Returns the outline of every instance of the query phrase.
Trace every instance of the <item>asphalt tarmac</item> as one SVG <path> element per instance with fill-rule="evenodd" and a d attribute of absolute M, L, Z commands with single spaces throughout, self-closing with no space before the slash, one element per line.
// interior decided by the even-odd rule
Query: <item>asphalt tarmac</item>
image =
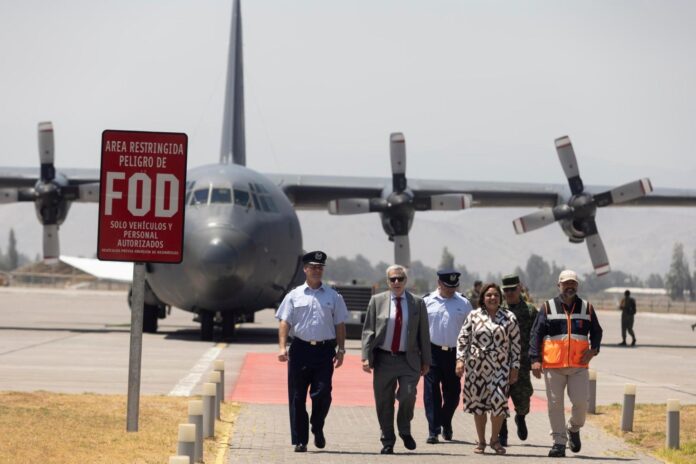
<path fill-rule="evenodd" d="M 14 288 L 0 288 L 0 390 L 22 391 L 87 392 L 125 394 L 127 389 L 130 314 L 124 292 Z M 638 343 L 634 348 L 620 347 L 620 319 L 618 311 L 599 311 L 599 318 L 605 332 L 600 355 L 593 360 L 591 367 L 597 370 L 597 404 L 621 403 L 625 384 L 629 383 L 637 385 L 636 402 L 641 403 L 662 403 L 669 399 L 679 399 L 683 404 L 696 403 L 696 334 L 689 326 L 696 321 L 696 316 L 637 313 L 635 327 Z M 240 324 L 235 338 L 229 343 L 199 341 L 198 324 L 192 321 L 192 314 L 173 308 L 171 315 L 161 322 L 158 334 L 144 334 L 143 345 L 141 394 L 198 394 L 215 358 L 224 359 L 226 364 L 226 392 L 232 391 L 247 353 L 268 353 L 277 351 L 277 326 L 271 310 L 257 312 L 256 323 Z M 359 355 L 360 340 L 350 340 L 347 345 L 349 354 Z M 534 380 L 535 391 L 543 396 L 543 382 Z"/>

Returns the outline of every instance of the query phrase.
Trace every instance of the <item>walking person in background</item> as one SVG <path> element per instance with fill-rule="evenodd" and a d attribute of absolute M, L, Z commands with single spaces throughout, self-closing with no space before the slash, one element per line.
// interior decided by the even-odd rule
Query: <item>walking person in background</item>
<path fill-rule="evenodd" d="M 524 442 L 528 436 L 528 431 L 525 418 L 530 410 L 530 399 L 534 391 L 530 377 L 531 364 L 528 357 L 529 341 L 532 327 L 538 313 L 536 307 L 522 298 L 522 286 L 518 275 L 511 274 L 503 277 L 502 282 L 502 288 L 507 307 L 516 317 L 520 331 L 521 354 L 518 381 L 510 385 L 509 394 L 513 401 L 515 409 L 515 422 L 517 429 L 517 437 Z M 503 422 L 499 436 L 499 440 L 502 446 L 507 446 L 508 440 L 507 418 Z"/>
<path fill-rule="evenodd" d="M 345 322 L 348 318 L 348 312 L 343 298 L 332 288 L 322 283 L 323 271 L 327 256 L 322 251 L 314 251 L 304 255 L 302 259 L 306 282 L 287 294 L 276 312 L 276 317 L 279 321 L 279 361 L 288 363 L 288 388 L 291 437 L 295 452 L 306 452 L 309 435 L 309 425 L 314 435 L 314 443 L 317 448 L 324 448 L 326 444 L 323 428 L 332 400 L 332 378 L 334 370 L 342 365 L 345 352 Z M 306 411 L 306 401 L 308 389 L 312 403 L 311 419 Z M 289 349 L 286 347 L 288 335 L 292 335 L 293 339 Z"/>
<path fill-rule="evenodd" d="M 431 445 L 439 442 L 438 435 L 442 433 L 443 438 L 448 441 L 453 440 L 452 418 L 459 403 L 461 387 L 461 379 L 455 373 L 456 359 L 457 339 L 465 319 L 472 310 L 470 302 L 456 291 L 459 285 L 460 273 L 452 269 L 442 269 L 437 272 L 437 290 L 424 297 L 428 315 L 432 363 L 428 372 L 424 378 L 424 392 L 423 396 L 429 432 L 426 442 Z"/>
<path fill-rule="evenodd" d="M 414 413 L 419 377 L 428 372 L 431 362 L 431 349 L 429 333 L 427 309 L 422 299 L 406 291 L 407 277 L 406 269 L 399 265 L 391 265 L 386 271 L 389 290 L 373 296 L 369 302 L 362 333 L 362 367 L 364 372 L 373 374 L 373 388 L 377 415 L 381 431 L 382 454 L 393 454 L 396 437 L 394 426 L 395 400 L 398 399 L 399 405 L 396 421 L 399 435 L 408 450 L 414 450 L 417 445 L 411 433 L 411 422 Z"/>
<path fill-rule="evenodd" d="M 559 274 L 558 284 L 560 295 L 544 303 L 540 308 L 530 338 L 529 356 L 533 375 L 537 378 L 544 376 L 548 406 L 548 414 L 552 431 L 553 445 L 548 454 L 549 457 L 565 457 L 566 443 L 570 442 L 571 451 L 578 453 L 581 448 L 580 429 L 584 425 L 588 408 L 589 386 L 589 377 L 588 368 L 590 360 L 599 353 L 602 336 L 602 330 L 593 307 L 589 302 L 577 296 L 579 281 L 576 273 L 571 270 L 564 270 Z M 566 390 L 572 404 L 571 417 L 566 425 L 565 421 L 564 399 Z"/>
<path fill-rule="evenodd" d="M 621 333 L 622 341 L 618 346 L 627 346 L 626 339 L 626 333 L 628 332 L 632 338 L 631 346 L 636 346 L 636 337 L 633 328 L 635 316 L 637 309 L 635 299 L 630 296 L 630 290 L 625 290 L 623 298 L 620 303 L 620 310 L 622 311 L 621 318 Z"/>
<path fill-rule="evenodd" d="M 458 339 L 456 372 L 458 376 L 465 375 L 464 388 L 464 410 L 474 415 L 478 443 L 474 450 L 475 454 L 483 454 L 486 447 L 485 432 L 488 412 L 491 417 L 491 433 L 490 446 L 496 454 L 505 454 L 506 450 L 499 442 L 499 432 L 508 410 L 508 387 L 517 381 L 520 364 L 520 334 L 518 324 L 514 314 L 502 307 L 502 292 L 494 282 L 483 286 L 478 308 L 470 312 L 464 323 Z"/>

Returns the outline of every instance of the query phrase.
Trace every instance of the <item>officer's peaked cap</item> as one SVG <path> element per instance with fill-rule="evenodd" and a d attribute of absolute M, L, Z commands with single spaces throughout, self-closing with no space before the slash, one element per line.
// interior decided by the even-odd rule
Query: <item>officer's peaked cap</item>
<path fill-rule="evenodd" d="M 327 256 L 325 252 L 319 251 L 312 251 L 305 254 L 302 258 L 303 264 L 316 264 L 324 266 L 326 262 Z"/>
<path fill-rule="evenodd" d="M 459 278 L 461 274 L 455 270 L 447 268 L 449 269 L 441 269 L 437 271 L 438 278 L 443 285 L 447 287 L 457 287 L 459 284 Z"/>

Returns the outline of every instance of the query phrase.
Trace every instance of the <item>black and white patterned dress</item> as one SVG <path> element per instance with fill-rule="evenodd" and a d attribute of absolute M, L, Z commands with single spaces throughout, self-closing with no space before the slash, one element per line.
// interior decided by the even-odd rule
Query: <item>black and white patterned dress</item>
<path fill-rule="evenodd" d="M 478 415 L 490 412 L 494 415 L 507 415 L 507 396 L 510 368 L 520 368 L 520 333 L 517 321 L 513 313 L 500 307 L 493 318 L 489 317 L 487 309 L 478 308 L 469 314 L 462 327 L 458 340 L 457 359 L 465 361 L 465 379 L 463 391 L 464 411 Z"/>

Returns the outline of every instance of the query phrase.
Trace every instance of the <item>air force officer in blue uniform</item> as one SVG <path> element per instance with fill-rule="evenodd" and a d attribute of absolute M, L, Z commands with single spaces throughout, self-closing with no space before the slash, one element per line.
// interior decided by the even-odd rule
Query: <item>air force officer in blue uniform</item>
<path fill-rule="evenodd" d="M 429 428 L 427 443 L 434 444 L 439 442 L 438 436 L 441 432 L 445 440 L 452 440 L 452 418 L 459 402 L 461 387 L 460 378 L 455 374 L 457 341 L 461 328 L 472 307 L 469 301 L 456 291 L 459 285 L 460 273 L 450 269 L 438 270 L 438 289 L 424 297 L 428 315 L 432 360 L 429 370 L 424 378 L 424 405 Z"/>
<path fill-rule="evenodd" d="M 345 350 L 345 322 L 348 318 L 348 312 L 343 299 L 336 291 L 321 282 L 327 255 L 319 250 L 303 255 L 303 268 L 307 282 L 288 293 L 277 310 L 276 317 L 279 321 L 279 361 L 288 363 L 288 384 L 291 437 L 295 452 L 306 452 L 309 435 L 309 424 L 314 435 L 314 443 L 317 448 L 324 448 L 326 443 L 323 431 L 324 424 L 332 399 L 331 395 L 333 369 L 342 366 Z M 311 420 L 306 409 L 306 399 L 308 388 L 312 404 Z M 290 347 L 286 348 L 288 334 L 293 337 Z"/>

